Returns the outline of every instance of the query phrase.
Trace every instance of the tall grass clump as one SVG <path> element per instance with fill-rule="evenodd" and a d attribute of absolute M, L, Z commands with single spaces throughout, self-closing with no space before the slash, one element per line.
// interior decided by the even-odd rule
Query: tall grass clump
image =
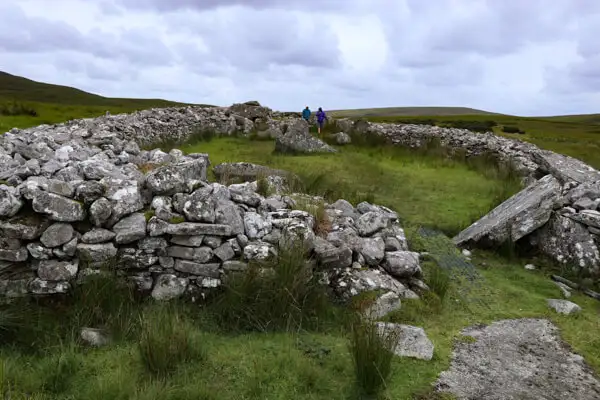
<path fill-rule="evenodd" d="M 433 261 L 428 261 L 423 264 L 423 268 L 425 271 L 425 280 L 430 289 L 434 292 L 442 303 L 443 303 L 447 295 L 450 288 L 451 282 L 451 278 L 449 272 L 445 269 L 440 266 L 437 262 Z"/>
<path fill-rule="evenodd" d="M 213 308 L 215 318 L 223 329 L 238 331 L 258 331 L 262 332 L 275 331 L 296 331 L 302 329 L 318 329 L 331 309 L 323 286 L 319 284 L 317 276 L 313 275 L 312 265 L 306 260 L 307 253 L 302 240 L 295 240 L 279 248 L 278 254 L 265 261 L 251 263 L 246 271 L 229 276 L 224 284 L 225 290 L 215 301 Z"/>
<path fill-rule="evenodd" d="M 313 216 L 314 220 L 314 225 L 313 229 L 314 233 L 320 236 L 326 235 L 331 229 L 331 222 L 326 211 L 324 200 L 308 198 L 305 196 L 300 196 L 295 198 L 296 206 L 294 208 L 307 212 Z"/>
<path fill-rule="evenodd" d="M 386 383 L 391 374 L 391 366 L 394 355 L 392 351 L 397 343 L 398 336 L 393 330 L 381 329 L 376 322 L 370 319 L 356 316 L 351 326 L 349 348 L 353 363 L 357 388 L 361 395 L 365 395 L 370 397 L 378 395 L 386 387 Z"/>
<path fill-rule="evenodd" d="M 134 289 L 121 278 L 117 276 L 115 270 L 108 270 L 94 275 L 87 276 L 81 285 L 74 286 L 70 301 L 68 313 L 73 335 L 78 335 L 81 328 L 88 327 L 103 329 L 115 339 L 126 339 L 134 337 L 139 327 L 139 302 L 136 297 Z"/>
<path fill-rule="evenodd" d="M 140 318 L 141 332 L 138 344 L 138 351 L 140 359 L 145 371 L 152 377 L 163 378 L 171 374 L 182 364 L 192 361 L 202 361 L 206 358 L 205 348 L 194 338 L 192 325 L 173 304 L 167 304 L 163 306 L 150 308 Z"/>

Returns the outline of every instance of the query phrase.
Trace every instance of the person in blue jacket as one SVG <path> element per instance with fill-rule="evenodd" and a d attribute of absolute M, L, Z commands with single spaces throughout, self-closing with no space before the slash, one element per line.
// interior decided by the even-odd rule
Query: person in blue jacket
<path fill-rule="evenodd" d="M 326 113 L 323 111 L 321 107 L 320 106 L 316 114 L 318 125 L 318 134 L 321 135 L 321 129 L 323 128 L 325 120 L 327 119 Z"/>
<path fill-rule="evenodd" d="M 310 118 L 311 114 L 311 112 L 308 106 L 306 106 L 306 107 L 302 112 L 302 118 L 308 122 Z"/>

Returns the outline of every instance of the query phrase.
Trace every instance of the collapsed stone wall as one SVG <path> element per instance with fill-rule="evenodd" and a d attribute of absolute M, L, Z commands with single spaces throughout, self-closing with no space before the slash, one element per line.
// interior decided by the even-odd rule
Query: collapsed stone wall
<path fill-rule="evenodd" d="M 277 175 L 268 177 L 269 188 L 275 193 L 266 197 L 259 194 L 257 181 L 228 185 L 207 182 L 207 171 L 211 163 L 207 154 L 184 154 L 180 151 L 141 150 L 138 144 L 183 135 L 197 125 L 212 127 L 224 135 L 239 130 L 246 131 L 264 115 L 235 115 L 234 108 L 190 108 L 141 111 L 130 115 L 109 116 L 9 132 L 0 137 L 0 162 L 3 167 L 0 188 L 0 296 L 10 297 L 65 293 L 91 275 L 103 273 L 109 267 L 115 267 L 120 275 L 157 299 L 168 299 L 185 295 L 199 297 L 221 285 L 228 274 L 245 270 L 250 263 L 276 256 L 279 248 L 300 239 L 310 252 L 315 272 L 321 274 L 321 280 L 343 299 L 367 290 L 378 290 L 385 294 L 385 304 L 398 303 L 402 297 L 417 297 L 416 291 L 426 289 L 420 278 L 419 254 L 409 250 L 396 214 L 387 208 L 365 203 L 354 206 L 343 200 L 324 206 L 329 228 L 319 236 L 315 234 L 317 220 L 311 213 L 297 209 L 307 200 L 286 194 L 285 179 Z"/>
<path fill-rule="evenodd" d="M 393 144 L 418 148 L 432 138 L 438 138 L 443 146 L 466 151 L 468 156 L 486 153 L 491 153 L 501 160 L 511 162 L 523 177 L 526 187 L 460 233 L 454 239 L 455 244 L 465 247 L 484 247 L 497 246 L 506 242 L 525 243 L 561 265 L 572 268 L 573 272 L 586 274 L 596 278 L 600 278 L 600 171 L 574 158 L 542 149 L 530 143 L 495 135 L 491 132 L 483 134 L 460 129 L 421 125 L 373 123 L 358 121 L 351 126 L 355 132 L 378 135 L 388 138 Z"/>

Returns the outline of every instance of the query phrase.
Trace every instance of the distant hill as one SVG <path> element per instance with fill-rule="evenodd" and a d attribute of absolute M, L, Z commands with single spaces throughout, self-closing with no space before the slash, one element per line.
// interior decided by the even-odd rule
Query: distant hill
<path fill-rule="evenodd" d="M 187 104 L 160 99 L 142 99 L 120 98 L 110 98 L 86 92 L 82 90 L 66 86 L 45 83 L 32 80 L 0 71 L 0 99 L 11 101 L 22 101 L 41 103 L 48 103 L 62 105 L 91 106 L 122 107 L 139 109 L 143 108 L 176 106 Z"/>
<path fill-rule="evenodd" d="M 464 107 L 389 107 L 387 108 L 355 109 L 343 110 L 332 110 L 327 113 L 337 117 L 376 117 L 419 116 L 441 116 L 464 115 L 503 115 L 482 110 Z"/>

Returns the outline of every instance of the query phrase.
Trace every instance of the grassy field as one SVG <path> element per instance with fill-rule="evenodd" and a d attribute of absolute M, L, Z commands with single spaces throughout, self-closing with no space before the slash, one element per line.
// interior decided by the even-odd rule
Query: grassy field
<path fill-rule="evenodd" d="M 482 110 L 465 107 L 387 107 L 385 108 L 359 109 L 341 110 L 332 110 L 328 112 L 332 117 L 342 118 L 369 117 L 409 116 L 439 116 L 462 115 L 502 115 Z"/>
<path fill-rule="evenodd" d="M 276 324 L 267 330 L 258 327 L 250 316 L 260 315 L 273 321 L 283 321 L 289 314 L 281 305 L 297 308 L 288 290 L 299 290 L 293 275 L 275 276 L 276 285 L 249 289 L 235 285 L 203 307 L 180 303 L 163 305 L 148 301 L 141 302 L 109 278 L 88 283 L 59 305 L 29 304 L 25 309 L 20 303 L 1 309 L 0 328 L 0 390 L 14 398 L 59 399 L 355 399 L 361 398 L 352 356 L 352 321 L 350 312 L 312 301 L 310 309 L 300 307 L 300 313 L 313 312 L 311 323 Z M 298 173 L 303 179 L 306 191 L 332 198 L 342 197 L 356 202 L 365 199 L 389 205 L 400 213 L 413 250 L 434 252 L 450 244 L 447 238 L 424 239 L 415 234 L 419 224 L 453 232 L 470 223 L 516 189 L 512 175 L 485 162 L 468 164 L 440 158 L 440 149 L 408 153 L 400 149 L 365 147 L 344 147 L 339 154 L 312 156 L 280 156 L 272 154 L 273 142 L 224 137 L 182 147 L 185 152 L 209 152 L 213 164 L 225 161 L 259 162 Z M 527 271 L 522 268 L 528 260 L 502 258 L 491 253 L 475 252 L 473 260 L 481 279 L 472 283 L 459 278 L 450 282 L 434 260 L 423 264 L 427 283 L 435 290 L 421 301 L 404 300 L 401 310 L 387 317 L 390 321 L 422 326 L 436 347 L 433 361 L 392 358 L 389 375 L 377 399 L 442 399 L 431 394 L 431 387 L 440 372 L 448 368 L 453 344 L 464 326 L 506 318 L 546 317 L 558 325 L 564 338 L 600 373 L 599 302 L 576 294 L 573 299 L 584 308 L 580 315 L 567 317 L 548 312 L 544 299 L 560 297 L 560 292 L 543 271 Z M 90 350 L 76 339 L 82 326 L 103 327 L 114 334 L 114 343 L 104 348 Z M 289 260 L 276 263 L 280 267 L 294 262 Z"/>
<path fill-rule="evenodd" d="M 158 99 L 143 99 L 109 98 L 93 94 L 72 87 L 48 84 L 9 74 L 0 71 L 0 135 L 14 127 L 23 128 L 44 124 L 60 123 L 71 119 L 93 117 L 104 115 L 107 110 L 112 114 L 125 113 L 156 107 L 163 107 L 182 106 L 187 104 Z"/>
<path fill-rule="evenodd" d="M 320 302 L 320 293 L 312 285 L 297 285 L 304 265 L 300 256 L 277 260 L 275 277 L 270 281 L 234 282 L 204 306 L 174 302 L 167 305 L 139 299 L 111 277 L 93 279 L 66 298 L 51 302 L 36 300 L 0 306 L 0 395 L 12 399 L 129 399 L 143 400 L 223 399 L 360 399 L 361 394 L 357 369 L 378 374 L 368 358 L 356 361 L 357 347 L 381 362 L 379 350 L 359 334 L 351 311 Z M 227 161 L 250 161 L 295 172 L 303 179 L 299 189 L 334 200 L 342 197 L 355 203 L 365 200 L 390 206 L 400 214 L 413 250 L 435 253 L 441 249 L 452 248 L 454 258 L 462 257 L 446 237 L 424 239 L 416 233 L 422 225 L 453 235 L 519 189 L 516 178 L 509 169 L 497 167 L 485 159 L 449 160 L 444 149 L 433 146 L 418 151 L 358 145 L 345 147 L 337 154 L 286 157 L 273 154 L 273 142 L 236 138 L 223 138 L 186 144 L 184 152 L 208 152 L 213 165 Z M 464 327 L 506 318 L 544 317 L 559 325 L 562 337 L 600 374 L 600 341 L 598 337 L 600 302 L 575 293 L 572 299 L 584 309 L 578 316 L 561 316 L 547 310 L 545 298 L 560 298 L 560 290 L 549 280 L 550 269 L 523 270 L 527 262 L 543 265 L 542 260 L 528 260 L 475 251 L 472 259 L 478 279 L 472 282 L 459 277 L 452 280 L 434 259 L 423 263 L 425 280 L 434 290 L 419 301 L 404 300 L 401 309 L 388 317 L 390 321 L 422 326 L 436 347 L 431 362 L 394 357 L 379 396 L 372 398 L 442 400 L 430 392 L 438 374 L 449 366 L 452 347 Z M 450 124 L 493 121 L 498 134 L 527 140 L 548 149 L 572 155 L 600 168 L 598 115 L 527 118 L 500 115 L 472 109 L 396 108 L 384 110 L 353 110 L 348 116 L 382 122 Z M 23 112 L 16 115 L 0 115 L 0 131 L 104 114 L 123 112 L 164 104 L 154 100 L 102 99 L 71 88 L 45 86 L 36 93 L 38 86 L 20 80 L 12 90 L 6 82 L 13 78 L 0 75 L 0 106 L 18 100 Z M 84 346 L 78 338 L 81 327 L 101 327 L 112 334 L 112 344 L 97 350 Z M 524 129 L 525 134 L 502 133 L 502 125 Z M 256 316 L 274 322 L 268 330 L 256 322 Z"/>
<path fill-rule="evenodd" d="M 398 123 L 418 123 L 443 125 L 451 125 L 459 122 L 468 127 L 469 123 L 474 124 L 480 124 L 490 120 L 496 123 L 493 131 L 502 136 L 513 138 L 530 142 L 542 148 L 571 156 L 580 159 L 596 168 L 600 168 L 600 115 L 589 115 L 554 117 L 520 117 L 501 115 L 477 115 L 443 116 L 434 115 L 417 117 L 397 116 L 367 117 L 368 120 L 375 122 Z M 516 127 L 522 130 L 524 134 L 502 132 L 502 126 Z"/>

